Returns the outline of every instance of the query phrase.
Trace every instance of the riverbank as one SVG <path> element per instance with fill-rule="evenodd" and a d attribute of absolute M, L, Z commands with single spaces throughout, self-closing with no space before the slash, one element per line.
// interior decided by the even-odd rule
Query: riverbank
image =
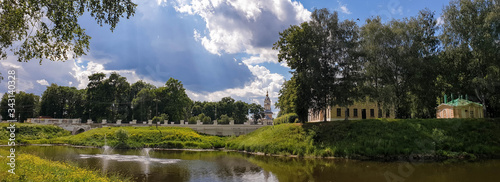
<path fill-rule="evenodd" d="M 44 125 L 25 123 L 15 123 L 15 144 L 27 143 L 34 140 L 48 140 L 71 135 L 71 132 L 64 129 L 60 127 L 51 125 Z M 9 140 L 11 132 L 8 128 L 12 123 L 0 123 L 0 145 L 8 145 Z"/>
<path fill-rule="evenodd" d="M 84 181 L 107 182 L 113 182 L 130 181 L 130 179 L 117 175 L 104 175 L 99 172 L 76 167 L 62 162 L 48 160 L 29 154 L 19 153 L 18 151 L 15 158 L 15 175 L 7 171 L 12 168 L 8 165 L 0 165 L 0 179 L 7 182 L 12 181 L 12 182 L 17 181 Z M 0 163 L 5 164 L 9 163 L 10 158 L 6 157 L 11 153 L 6 149 L 0 148 Z"/>
<path fill-rule="evenodd" d="M 375 120 L 341 121 L 321 123 L 287 124 L 265 127 L 246 135 L 231 139 L 226 142 L 226 149 L 230 149 L 252 153 L 258 153 L 282 155 L 296 155 L 300 157 L 336 157 L 366 160 L 440 160 L 454 158 L 469 160 L 481 158 L 498 158 L 500 154 L 500 121 L 496 119 L 414 119 L 402 120 L 394 119 L 388 120 Z"/>
<path fill-rule="evenodd" d="M 422 119 L 392 120 L 381 119 L 375 120 L 340 121 L 322 123 L 286 124 L 263 127 L 249 134 L 236 137 L 225 137 L 202 135 L 189 128 L 177 127 L 108 127 L 95 129 L 76 135 L 72 135 L 55 126 L 45 125 L 23 124 L 18 125 L 31 132 L 24 132 L 16 137 L 17 144 L 68 144 L 74 146 L 85 146 L 100 147 L 107 145 L 117 148 L 145 148 L 183 150 L 216 150 L 235 151 L 258 155 L 297 157 L 346 158 L 351 159 L 392 161 L 397 160 L 441 160 L 455 158 L 462 160 L 472 160 L 486 158 L 500 158 L 500 119 Z M 1 144 L 5 145 L 7 140 L 3 139 Z M 5 131 L 0 137 L 6 137 Z"/>
<path fill-rule="evenodd" d="M 72 135 L 48 139 L 26 140 L 25 139 L 24 144 L 69 144 L 79 146 L 88 146 L 101 147 L 105 145 L 111 146 L 115 148 L 149 148 L 200 149 L 207 149 L 220 148 L 224 147 L 226 137 L 211 136 L 199 134 L 190 128 L 176 127 L 105 127 L 103 128 L 97 128 L 76 135 Z"/>

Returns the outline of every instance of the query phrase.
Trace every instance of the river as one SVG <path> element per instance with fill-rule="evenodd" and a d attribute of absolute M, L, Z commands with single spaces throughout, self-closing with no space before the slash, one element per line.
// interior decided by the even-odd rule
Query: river
<path fill-rule="evenodd" d="M 117 173 L 131 177 L 136 181 L 145 182 L 170 181 L 174 182 L 193 181 L 272 181 L 298 182 L 307 181 L 387 181 L 393 179 L 408 181 L 438 181 L 442 182 L 473 181 L 500 181 L 500 160 L 488 160 L 472 162 L 384 162 L 337 159 L 307 159 L 263 156 L 259 156 L 235 152 L 215 151 L 194 151 L 134 149 L 127 150 L 111 149 L 106 150 L 98 148 L 80 148 L 65 146 L 23 146 L 15 150 L 33 154 L 51 160 L 66 162 L 84 168 L 97 170 L 103 173 Z"/>

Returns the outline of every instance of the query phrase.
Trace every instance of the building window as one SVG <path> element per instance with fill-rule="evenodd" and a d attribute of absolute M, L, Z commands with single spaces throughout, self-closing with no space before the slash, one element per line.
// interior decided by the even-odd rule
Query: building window
<path fill-rule="evenodd" d="M 464 118 L 468 117 L 466 115 L 468 112 L 468 110 L 465 110 L 465 114 L 464 112 L 465 116 L 463 116 Z"/>
<path fill-rule="evenodd" d="M 470 111 L 470 117 L 473 118 L 474 118 L 474 111 Z"/>
<path fill-rule="evenodd" d="M 390 111 L 388 110 L 386 110 L 386 118 L 390 118 Z"/>
<path fill-rule="evenodd" d="M 378 118 L 382 118 L 382 110 L 380 109 L 378 109 Z"/>
<path fill-rule="evenodd" d="M 339 108 L 337 108 L 337 117 L 340 117 L 341 115 L 341 109 Z"/>
<path fill-rule="evenodd" d="M 347 117 L 351 116 L 349 114 L 349 110 L 348 107 L 345 111 L 345 116 Z"/>
<path fill-rule="evenodd" d="M 375 109 L 370 109 L 370 117 L 375 117 L 374 110 Z"/>
<path fill-rule="evenodd" d="M 353 117 L 358 117 L 358 111 L 355 107 L 355 109 L 353 109 Z"/>

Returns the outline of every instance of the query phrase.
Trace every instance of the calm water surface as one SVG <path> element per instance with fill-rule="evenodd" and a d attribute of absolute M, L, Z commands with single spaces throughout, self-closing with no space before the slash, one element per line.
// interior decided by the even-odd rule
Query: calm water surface
<path fill-rule="evenodd" d="M 408 181 L 443 181 L 447 182 L 466 181 L 500 181 L 500 160 L 489 160 L 477 162 L 435 162 L 417 163 L 395 162 L 381 162 L 346 160 L 318 159 L 304 159 L 248 155 L 234 152 L 208 151 L 201 152 L 193 151 L 174 151 L 152 150 L 148 152 L 142 149 L 132 150 L 119 150 L 115 149 L 105 153 L 103 149 L 91 148 L 78 148 L 63 146 L 25 146 L 16 150 L 37 155 L 43 158 L 66 162 L 80 167 L 97 170 L 103 173 L 111 172 L 129 176 L 138 181 L 145 182 L 170 181 L 174 182 L 181 181 L 286 181 L 315 181 L 319 182 L 336 181 L 387 181 L 387 178 Z"/>

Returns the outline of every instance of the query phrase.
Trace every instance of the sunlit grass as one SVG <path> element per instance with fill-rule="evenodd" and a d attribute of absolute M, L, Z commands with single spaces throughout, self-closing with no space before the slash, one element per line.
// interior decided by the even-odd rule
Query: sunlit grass
<path fill-rule="evenodd" d="M 252 152 L 261 152 L 271 154 L 290 154 L 310 156 L 329 157 L 329 156 L 355 158 L 393 158 L 412 155 L 429 156 L 433 158 L 457 158 L 496 157 L 500 156 L 500 121 L 496 119 L 412 119 L 404 120 L 392 119 L 388 120 L 382 119 L 375 120 L 340 121 L 321 123 L 307 123 L 302 125 L 294 124 L 286 124 L 264 127 L 247 135 L 229 139 L 226 146 L 229 149 L 244 150 Z"/>
<path fill-rule="evenodd" d="M 12 174 L 7 171 L 11 168 L 7 165 L 9 158 L 6 157 L 11 154 L 10 153 L 7 148 L 0 148 L 0 162 L 4 165 L 0 165 L 0 179 L 7 182 L 28 181 L 49 181 L 53 182 L 58 181 L 70 181 L 74 182 L 78 181 L 93 182 L 112 182 L 129 181 L 131 180 L 115 175 L 105 176 L 99 172 L 76 167 L 62 162 L 46 160 L 30 154 L 16 153 L 15 152 L 16 158 L 15 174 Z"/>
<path fill-rule="evenodd" d="M 225 137 L 202 135 L 189 128 L 177 127 L 104 127 L 90 130 L 76 135 L 68 136 L 52 139 L 47 139 L 28 141 L 32 143 L 71 144 L 74 145 L 97 146 L 104 146 L 106 141 L 107 145 L 119 148 L 141 148 L 145 147 L 166 148 L 182 148 L 203 149 L 220 148 L 224 146 L 225 141 Z"/>
<path fill-rule="evenodd" d="M 51 139 L 71 135 L 71 132 L 63 129 L 63 128 L 52 125 L 31 124 L 29 123 L 15 123 L 16 135 L 15 139 L 16 144 L 25 143 L 29 140 Z M 10 133 L 9 129 L 7 129 L 10 123 L 0 123 L 0 145 L 7 145 Z"/>

